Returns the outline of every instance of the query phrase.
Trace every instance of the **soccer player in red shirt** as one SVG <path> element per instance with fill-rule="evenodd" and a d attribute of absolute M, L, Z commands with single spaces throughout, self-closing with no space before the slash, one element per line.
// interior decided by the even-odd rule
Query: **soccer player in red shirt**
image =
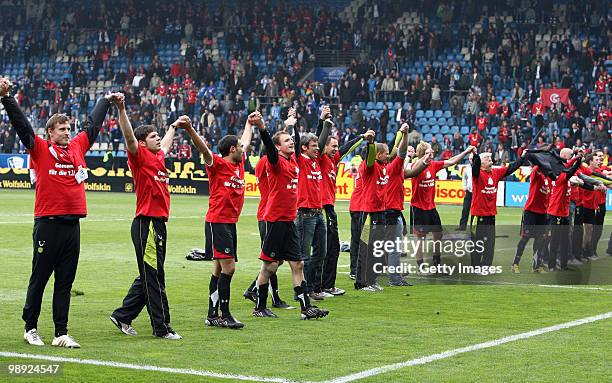
<path fill-rule="evenodd" d="M 582 155 L 580 152 L 574 159 L 570 159 L 573 153 L 570 148 L 565 148 L 560 151 L 560 157 L 566 160 L 570 160 L 567 165 L 568 167 L 567 171 L 562 172 L 556 180 L 551 181 L 552 186 L 547 209 L 548 223 L 550 226 L 550 239 L 548 267 L 551 270 L 557 269 L 557 260 L 559 260 L 559 270 L 567 270 L 569 249 L 570 221 L 569 223 L 571 189 L 570 180 L 581 165 Z"/>
<path fill-rule="evenodd" d="M 498 185 L 501 180 L 515 172 L 522 164 L 523 158 L 527 151 L 524 151 L 522 155 L 518 160 L 511 164 L 497 168 L 493 168 L 492 153 L 483 153 L 474 156 L 472 171 L 472 188 L 473 192 L 471 208 L 471 230 L 473 234 L 473 239 L 475 242 L 480 241 L 483 245 L 482 249 L 475 248 L 471 255 L 471 262 L 472 266 L 491 266 L 493 261 L 495 244 L 495 217 L 497 213 L 496 205 Z"/>
<path fill-rule="evenodd" d="M 174 340 L 183 339 L 170 325 L 170 312 L 166 293 L 164 264 L 166 256 L 167 238 L 166 222 L 169 216 L 170 201 L 168 172 L 165 166 L 165 156 L 171 148 L 175 132 L 181 120 L 172 123 L 163 138 L 158 135 L 157 128 L 152 125 L 141 125 L 133 131 L 126 112 L 124 96 L 120 94 L 112 99 L 119 111 L 119 124 L 125 138 L 128 155 L 128 163 L 133 175 L 136 194 L 136 211 L 131 228 L 131 235 L 135 250 L 138 265 L 139 275 L 134 281 L 123 301 L 122 305 L 111 314 L 110 319 L 120 331 L 127 335 L 134 336 L 138 334 L 130 325 L 146 305 L 150 317 L 154 335 L 165 339 Z"/>
<path fill-rule="evenodd" d="M 349 201 L 349 212 L 351 219 L 350 261 L 350 269 L 349 278 L 356 280 L 356 275 L 361 233 L 362 232 L 365 219 L 365 214 L 362 207 L 363 189 L 363 179 L 360 172 L 361 165 L 353 175 L 354 188 Z M 367 157 L 367 152 L 364 149 L 363 153 L 366 153 L 363 157 Z"/>
<path fill-rule="evenodd" d="M 269 190 L 268 195 L 268 203 L 264 216 L 266 223 L 266 234 L 260 255 L 262 266 L 257 282 L 257 301 L 253 316 L 260 317 L 277 317 L 273 312 L 266 307 L 267 301 L 268 285 L 270 276 L 276 273 L 280 260 L 287 260 L 290 266 L 295 294 L 300 304 L 302 320 L 325 317 L 330 312 L 318 308 L 311 305 L 303 272 L 304 264 L 301 257 L 300 246 L 300 241 L 294 221 L 297 214 L 299 169 L 296 158 L 295 143 L 300 141 L 295 110 L 290 109 L 284 125 L 294 130 L 295 140 L 285 131 L 277 132 L 271 138 L 265 127 L 263 119 L 257 121 L 262 141 L 266 148 L 268 160 L 267 169 Z"/>
<path fill-rule="evenodd" d="M 413 147 L 408 147 L 407 142 L 407 134 L 409 127 L 408 123 L 404 123 L 398 132 L 399 144 L 397 148 L 392 150 L 392 155 L 398 153 L 386 166 L 386 172 L 389 177 L 389 181 L 386 187 L 385 196 L 385 223 L 386 227 L 385 236 L 385 240 L 396 243 L 403 238 L 404 230 L 404 222 L 402 212 L 404 209 L 404 198 L 405 194 L 404 179 L 417 176 L 429 166 L 431 152 L 425 154 L 420 160 L 413 164 L 409 169 L 405 169 L 404 165 L 406 158 L 410 158 L 414 156 L 415 152 Z M 410 286 L 412 285 L 405 281 L 401 273 L 389 273 L 389 286 Z M 387 254 L 388 260 L 388 265 L 392 267 L 400 267 L 401 250 L 395 249 Z"/>
<path fill-rule="evenodd" d="M 595 239 L 600 239 L 595 236 L 595 230 L 601 219 L 601 224 L 604 224 L 601 218 L 605 213 L 600 212 L 602 200 L 605 208 L 605 200 L 606 192 L 605 185 L 601 187 L 591 191 L 587 190 L 583 191 L 584 206 L 583 207 L 583 230 L 582 259 L 597 260 L 598 256 L 595 253 Z M 600 170 L 602 167 L 603 153 L 600 149 L 586 156 L 585 161 L 588 167 L 581 169 L 581 173 L 587 176 L 594 176 L 594 172 L 601 174 Z"/>
<path fill-rule="evenodd" d="M 382 291 L 383 289 L 377 282 L 377 275 L 374 269 L 374 255 L 372 251 L 375 241 L 384 239 L 385 219 L 385 202 L 384 198 L 385 188 L 389 180 L 385 166 L 389 159 L 389 150 L 386 144 L 380 143 L 374 143 L 374 135 L 366 134 L 366 139 L 368 143 L 367 149 L 366 160 L 361 163 L 359 171 L 363 186 L 361 204 L 364 214 L 364 221 L 362 238 L 367 238 L 367 242 L 360 243 L 357 263 L 355 288 L 365 291 Z"/>
<path fill-rule="evenodd" d="M 296 224 L 298 234 L 300 240 L 302 258 L 304 262 L 304 274 L 306 282 L 307 292 L 311 299 L 321 300 L 332 295 L 323 291 L 322 280 L 323 264 L 326 258 L 327 242 L 327 231 L 322 211 L 321 186 L 323 179 L 320 165 L 321 155 L 319 148 L 323 147 L 328 138 L 331 127 L 331 120 L 326 119 L 319 138 L 311 132 L 301 135 L 300 147 L 301 153 L 295 157 L 299 169 L 298 176 L 298 210 Z M 329 106 L 325 106 L 321 115 L 321 119 L 330 117 Z"/>
<path fill-rule="evenodd" d="M 520 273 L 519 264 L 526 245 L 531 238 L 534 238 L 533 249 L 533 271 L 539 273 L 544 273 L 547 271 L 544 265 L 544 257 L 545 246 L 547 242 L 546 237 L 546 232 L 547 218 L 546 213 L 548 205 L 548 201 L 551 189 L 550 186 L 551 180 L 535 165 L 532 169 L 530 177 L 528 198 L 524 208 L 521 224 L 521 238 L 518 243 L 512 267 L 512 273 Z"/>
<path fill-rule="evenodd" d="M 361 143 L 364 135 L 360 135 L 349 141 L 339 148 L 337 137 L 331 136 L 327 139 L 320 161 L 320 165 L 323 179 L 321 191 L 322 203 L 325 212 L 327 233 L 327 249 L 326 256 L 323 267 L 322 286 L 325 292 L 332 295 L 343 295 L 345 291 L 336 287 L 335 284 L 337 272 L 337 264 L 339 256 L 340 246 L 339 240 L 337 215 L 334 208 L 336 193 L 336 178 L 338 165 L 343 158 L 358 147 Z M 323 117 L 331 117 L 327 115 Z"/>
<path fill-rule="evenodd" d="M 268 163 L 267 157 L 264 152 L 254 169 L 257 183 L 260 194 L 260 199 L 257 212 L 258 227 L 260 235 L 260 247 L 263 246 L 263 242 L 266 234 L 266 223 L 264 219 L 264 215 L 268 200 L 268 184 L 266 167 Z M 269 280 L 269 292 L 271 296 L 272 307 L 284 309 L 294 309 L 295 307 L 290 306 L 279 296 L 278 281 L 277 274 L 272 274 Z M 257 293 L 256 288 L 257 276 L 248 288 L 244 291 L 243 296 L 255 303 L 257 302 Z M 283 261 L 278 264 L 282 265 Z"/>
<path fill-rule="evenodd" d="M 55 279 L 53 293 L 53 318 L 55 326 L 55 336 L 52 342 L 52 346 L 75 348 L 81 347 L 68 333 L 67 329 L 71 287 L 75 278 L 80 250 L 80 229 L 79 220 L 87 215 L 85 188 L 84 182 L 87 178 L 87 168 L 84 156 L 96 139 L 110 105 L 112 94 L 100 99 L 89 116 L 83 124 L 84 129 L 71 140 L 70 135 L 70 118 L 64 114 L 53 114 L 46 124 L 47 141 L 38 136 L 10 93 L 12 85 L 8 78 L 0 78 L 0 99 L 13 126 L 30 156 L 31 177 L 35 178 L 36 192 L 35 196 L 33 242 L 34 246 L 32 268 L 22 318 L 25 323 L 24 340 L 31 345 L 43 346 L 44 343 L 37 329 L 44 289 L 52 273 Z"/>
<path fill-rule="evenodd" d="M 235 270 L 235 264 L 237 260 L 237 236 L 236 225 L 244 204 L 244 164 L 247 159 L 246 154 L 251 143 L 253 126 L 264 119 L 259 112 L 249 114 L 243 133 L 240 138 L 234 135 L 226 135 L 218 142 L 219 155 L 213 155 L 205 142 L 196 132 L 188 118 L 185 127 L 195 145 L 203 155 L 209 179 L 210 190 L 209 205 L 205 223 L 206 253 L 213 258 L 214 266 L 209 285 L 209 303 L 208 316 L 204 323 L 210 326 L 216 326 L 237 329 L 244 327 L 243 323 L 235 319 L 230 312 L 230 292 L 231 280 Z"/>
<path fill-rule="evenodd" d="M 436 174 L 441 170 L 457 164 L 466 156 L 470 153 L 476 153 L 476 147 L 470 145 L 466 150 L 448 160 L 442 161 L 431 161 L 425 170 L 411 179 L 412 190 L 410 222 L 414 233 L 420 241 L 424 240 L 427 233 L 431 232 L 433 236 L 434 241 L 440 241 L 442 237 L 442 225 L 434 200 L 435 198 Z M 416 158 L 420 159 L 427 154 L 433 157 L 433 152 L 430 144 L 421 141 L 416 149 Z M 440 265 L 441 261 L 440 246 L 434 246 L 433 265 Z M 416 251 L 416 261 L 419 266 L 423 263 L 423 255 L 420 245 Z"/>

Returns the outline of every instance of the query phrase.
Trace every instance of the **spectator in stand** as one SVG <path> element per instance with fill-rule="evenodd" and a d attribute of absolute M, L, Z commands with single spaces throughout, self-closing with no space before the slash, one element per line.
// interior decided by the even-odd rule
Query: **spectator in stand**
<path fill-rule="evenodd" d="M 482 136 L 477 129 L 472 129 L 472 130 L 468 137 L 468 144 L 475 147 L 479 148 L 483 138 Z"/>

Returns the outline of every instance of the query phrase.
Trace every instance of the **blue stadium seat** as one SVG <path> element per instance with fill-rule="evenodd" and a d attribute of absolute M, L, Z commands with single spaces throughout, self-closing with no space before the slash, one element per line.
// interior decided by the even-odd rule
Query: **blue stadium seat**
<path fill-rule="evenodd" d="M 434 115 L 434 117 L 439 118 L 443 116 L 443 111 L 441 110 L 435 110 Z"/>
<path fill-rule="evenodd" d="M 432 134 L 428 133 L 429 134 L 425 134 L 424 137 L 424 141 L 429 142 L 431 142 L 432 136 Z"/>
<path fill-rule="evenodd" d="M 458 126 L 452 126 L 450 130 L 450 133 L 453 134 L 458 133 L 460 131 Z"/>
<path fill-rule="evenodd" d="M 425 117 L 429 117 L 427 118 L 433 117 L 433 111 L 431 110 L 427 110 L 425 113 Z"/>
<path fill-rule="evenodd" d="M 416 111 L 415 117 L 418 118 L 424 117 L 424 113 L 422 109 L 421 111 L 420 109 Z"/>
<path fill-rule="evenodd" d="M 386 137 L 386 141 L 389 142 L 393 141 L 394 139 L 394 133 L 390 132 L 388 132 Z"/>
<path fill-rule="evenodd" d="M 447 124 L 446 118 L 443 117 L 439 117 L 437 120 L 438 125 L 443 125 Z"/>
<path fill-rule="evenodd" d="M 430 132 L 430 127 L 427 125 L 422 125 L 420 128 L 420 132 L 423 134 L 431 133 Z"/>
<path fill-rule="evenodd" d="M 451 129 L 447 126 L 445 125 L 440 128 L 440 133 L 444 135 L 449 134 L 450 130 Z"/>
<path fill-rule="evenodd" d="M 433 125 L 435 126 L 431 126 L 431 133 L 434 134 L 438 134 L 440 131 L 440 127 L 437 125 Z"/>
<path fill-rule="evenodd" d="M 452 117 L 451 112 L 449 110 L 445 110 L 443 115 L 446 119 L 447 117 L 447 119 Z"/>
<path fill-rule="evenodd" d="M 362 107 L 360 104 L 360 107 L 362 109 L 366 108 L 369 109 L 374 109 L 375 107 L 375 103 L 371 101 L 369 102 L 368 102 L 366 106 Z M 359 103 L 362 104 L 364 103 L 362 102 Z"/>
<path fill-rule="evenodd" d="M 418 121 L 419 125 L 423 126 L 428 124 L 428 122 L 427 118 L 423 117 L 419 118 Z"/>
<path fill-rule="evenodd" d="M 441 134 L 436 134 L 435 136 L 437 140 L 439 143 L 443 143 L 443 135 Z"/>
<path fill-rule="evenodd" d="M 496 136 L 498 133 L 498 128 L 496 127 L 492 127 L 490 130 L 490 135 Z"/>
<path fill-rule="evenodd" d="M 437 119 L 434 117 L 429 117 L 428 119 L 428 123 L 429 125 L 433 125 L 437 124 Z"/>
<path fill-rule="evenodd" d="M 460 132 L 463 135 L 468 135 L 470 132 L 470 130 L 468 126 L 462 126 Z"/>
<path fill-rule="evenodd" d="M 376 109 L 382 110 L 384 107 L 384 103 L 382 102 L 377 102 L 375 106 Z"/>

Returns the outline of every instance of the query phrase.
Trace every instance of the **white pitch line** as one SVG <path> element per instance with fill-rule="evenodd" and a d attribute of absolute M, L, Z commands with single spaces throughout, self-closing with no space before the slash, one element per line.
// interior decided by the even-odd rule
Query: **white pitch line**
<path fill-rule="evenodd" d="M 556 325 L 522 333 L 464 347 L 450 350 L 402 362 L 375 368 L 326 381 L 325 383 L 346 383 L 378 375 L 411 366 L 421 365 L 448 358 L 465 353 L 471 352 L 493 347 L 512 342 L 525 339 L 544 334 L 574 327 L 598 321 L 612 318 L 612 311 L 606 313 Z"/>
<path fill-rule="evenodd" d="M 99 366 L 128 369 L 137 370 L 163 372 L 175 374 L 202 376 L 224 379 L 232 379 L 246 381 L 280 383 L 313 383 L 311 382 L 300 382 L 283 378 L 254 376 L 226 373 L 218 373 L 204 370 L 184 369 L 173 368 L 150 365 L 143 365 L 110 361 L 74 358 L 62 357 L 46 355 L 8 352 L 4 352 L 0 351 L 0 357 L 13 358 L 30 359 L 41 360 Z"/>

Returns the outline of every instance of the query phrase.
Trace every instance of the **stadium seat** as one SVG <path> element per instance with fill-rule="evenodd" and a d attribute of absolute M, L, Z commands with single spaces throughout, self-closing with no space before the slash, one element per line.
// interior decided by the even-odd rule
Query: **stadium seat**
<path fill-rule="evenodd" d="M 433 125 L 435 126 L 431 126 L 431 133 L 434 134 L 438 134 L 440 131 L 440 127 L 437 125 Z"/>
<path fill-rule="evenodd" d="M 460 132 L 463 135 L 468 135 L 470 132 L 470 130 L 468 126 L 462 126 Z"/>

